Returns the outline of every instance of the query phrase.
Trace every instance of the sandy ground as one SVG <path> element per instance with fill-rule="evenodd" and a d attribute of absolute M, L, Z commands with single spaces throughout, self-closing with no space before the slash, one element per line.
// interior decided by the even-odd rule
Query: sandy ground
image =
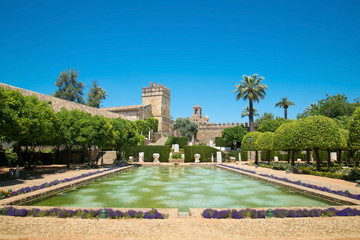
<path fill-rule="evenodd" d="M 244 219 L 240 220 L 228 219 L 219 220 L 209 219 L 189 219 L 145 220 L 126 219 L 122 220 L 67 219 L 51 218 L 35 218 L 29 217 L 25 218 L 0 216 L 0 239 L 59 239 L 63 240 L 68 239 L 158 239 L 168 239 L 172 240 L 181 239 L 287 239 L 360 239 L 360 217 L 309 218 L 265 219 Z"/>
<path fill-rule="evenodd" d="M 146 220 L 130 219 L 116 220 L 74 219 L 66 219 L 52 218 L 14 217 L 0 216 L 0 239 L 75 239 L 191 239 L 310 239 L 360 239 L 360 217 L 307 218 L 267 219 L 225 219 L 221 220 L 183 217 L 161 220 Z M 355 187 L 355 183 L 345 181 L 314 176 L 287 174 L 283 171 L 278 171 L 245 165 L 236 165 L 239 167 L 254 170 L 258 173 L 267 173 L 328 187 L 334 189 L 348 189 L 353 193 L 360 193 L 360 188 Z M 11 188 L 15 190 L 25 186 L 31 186 L 54 180 L 81 175 L 82 173 L 96 170 L 82 170 L 80 171 L 68 171 L 64 173 L 50 174 L 44 174 L 39 178 L 27 180 L 13 180 L 6 183 L 2 182 L 1 189 Z"/>

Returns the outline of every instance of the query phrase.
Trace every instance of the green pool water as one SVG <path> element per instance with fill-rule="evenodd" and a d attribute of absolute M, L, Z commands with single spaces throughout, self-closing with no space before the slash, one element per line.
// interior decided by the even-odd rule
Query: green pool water
<path fill-rule="evenodd" d="M 84 207 L 131 208 L 178 208 L 180 212 L 187 211 L 191 208 L 245 208 L 268 207 L 292 207 L 329 206 L 335 204 L 307 196 L 292 192 L 255 180 L 215 167 L 200 167 L 194 166 L 188 167 L 174 166 L 170 167 L 160 166 L 142 166 L 95 182 L 71 191 L 68 191 L 32 204 L 34 206 Z"/>

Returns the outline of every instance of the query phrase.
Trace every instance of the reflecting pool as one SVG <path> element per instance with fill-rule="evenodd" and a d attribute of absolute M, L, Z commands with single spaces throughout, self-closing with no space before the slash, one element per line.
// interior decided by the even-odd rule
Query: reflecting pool
<path fill-rule="evenodd" d="M 34 206 L 84 207 L 129 208 L 178 208 L 180 212 L 188 211 L 191 208 L 245 208 L 268 207 L 324 207 L 336 204 L 297 193 L 242 176 L 216 167 L 204 167 L 192 166 L 188 167 L 176 166 L 143 166 L 100 180 L 71 191 L 67 191 L 47 199 L 42 200 L 32 204 Z"/>

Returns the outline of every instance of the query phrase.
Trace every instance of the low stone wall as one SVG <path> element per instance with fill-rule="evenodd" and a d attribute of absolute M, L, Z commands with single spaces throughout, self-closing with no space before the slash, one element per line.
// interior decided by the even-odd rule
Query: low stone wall
<path fill-rule="evenodd" d="M 282 187 L 293 190 L 294 191 L 313 196 L 332 202 L 335 202 L 339 204 L 348 205 L 356 205 L 360 206 L 360 201 L 358 200 L 330 193 L 317 190 L 285 182 L 265 177 L 243 171 L 230 168 L 225 166 L 218 165 L 216 166 L 226 170 L 253 178 L 259 180 L 263 181 Z"/>
<path fill-rule="evenodd" d="M 134 166 L 127 166 L 125 167 L 119 168 L 109 171 L 97 174 L 87 177 L 60 184 L 32 192 L 0 200 L 0 205 L 15 205 L 22 204 L 28 202 L 32 202 L 42 198 L 51 196 L 64 191 L 74 188 L 74 187 L 84 185 L 101 178 L 103 178 L 132 168 Z"/>

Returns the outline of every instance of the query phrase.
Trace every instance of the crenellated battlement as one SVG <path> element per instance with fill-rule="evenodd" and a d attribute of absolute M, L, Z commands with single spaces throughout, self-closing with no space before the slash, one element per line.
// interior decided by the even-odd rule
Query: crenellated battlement
<path fill-rule="evenodd" d="M 230 127 L 241 126 L 242 126 L 247 129 L 248 127 L 249 129 L 249 124 L 247 122 L 243 123 L 244 122 L 238 123 L 240 122 L 233 123 L 235 122 L 229 123 L 231 122 L 226 123 L 224 122 L 222 123 L 198 123 L 198 125 L 199 129 L 206 130 L 204 129 L 217 128 L 222 129 Z M 255 126 L 256 127 L 258 127 L 256 123 Z"/>
<path fill-rule="evenodd" d="M 159 83 L 157 86 L 155 82 L 151 83 L 150 82 L 150 86 L 144 87 L 142 88 L 142 92 L 143 96 L 156 95 L 162 94 L 167 95 L 170 97 L 170 89 L 165 86 L 164 85 Z"/>

